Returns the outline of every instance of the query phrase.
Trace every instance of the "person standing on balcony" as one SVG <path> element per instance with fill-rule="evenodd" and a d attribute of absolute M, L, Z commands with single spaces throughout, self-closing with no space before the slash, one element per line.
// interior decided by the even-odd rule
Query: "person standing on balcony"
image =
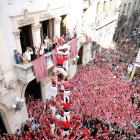
<path fill-rule="evenodd" d="M 17 50 L 14 50 L 14 58 L 16 62 L 16 64 L 22 64 L 22 58 L 20 54 Z"/>
<path fill-rule="evenodd" d="M 25 55 L 28 61 L 30 62 L 31 60 L 31 56 L 33 53 L 33 52 L 32 48 L 28 47 L 27 48 L 25 52 Z"/>

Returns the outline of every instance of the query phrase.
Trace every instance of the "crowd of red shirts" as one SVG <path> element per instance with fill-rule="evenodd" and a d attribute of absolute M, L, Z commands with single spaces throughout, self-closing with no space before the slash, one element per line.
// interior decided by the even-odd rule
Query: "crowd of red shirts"
<path fill-rule="evenodd" d="M 140 120 L 140 116 L 139 118 L 140 111 L 138 106 L 139 102 L 139 95 L 136 99 L 134 95 L 138 95 L 140 90 L 139 87 L 139 80 L 137 79 L 129 80 L 125 81 L 121 76 L 127 75 L 127 69 L 128 65 L 133 57 L 135 56 L 134 49 L 129 46 L 124 50 L 125 45 L 124 47 L 119 47 L 115 50 L 105 50 L 101 53 L 96 55 L 96 59 L 95 59 L 90 63 L 84 66 L 80 66 L 77 73 L 74 78 L 70 80 L 70 88 L 71 92 L 70 97 L 70 106 L 71 110 L 70 117 L 70 122 L 64 122 L 57 120 L 51 114 L 49 107 L 49 105 L 55 102 L 57 109 L 56 113 L 60 113 L 63 117 L 62 109 L 67 108 L 68 104 L 61 104 L 62 98 L 62 93 L 59 92 L 55 100 L 55 101 L 49 101 L 43 102 L 39 99 L 28 98 L 26 101 L 29 118 L 23 125 L 16 133 L 10 136 L 4 135 L 2 139 L 3 140 L 9 139 L 10 140 L 62 140 L 115 140 L 138 139 L 140 136 L 139 126 Z M 68 136 L 64 137 L 60 136 L 64 127 L 70 127 L 70 132 Z M 50 122 L 52 122 L 55 121 L 55 132 L 52 134 L 50 130 Z M 124 51 L 128 52 L 127 56 L 121 56 Z M 123 57 L 129 57 L 127 62 L 122 60 Z"/>

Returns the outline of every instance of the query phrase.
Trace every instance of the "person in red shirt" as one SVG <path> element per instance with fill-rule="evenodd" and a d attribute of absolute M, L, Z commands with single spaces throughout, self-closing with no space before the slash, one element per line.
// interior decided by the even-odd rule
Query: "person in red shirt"
<path fill-rule="evenodd" d="M 70 109 L 70 104 L 66 98 L 66 102 L 64 103 L 62 103 L 62 104 L 64 111 L 64 117 L 66 120 L 70 120 L 70 111 L 69 107 Z"/>
<path fill-rule="evenodd" d="M 51 116 L 50 119 L 50 125 L 51 133 L 54 133 L 55 127 L 55 121 L 56 121 L 55 117 Z"/>
<path fill-rule="evenodd" d="M 64 46 L 59 46 L 57 49 L 57 54 L 60 54 L 64 56 L 64 57 L 67 56 L 68 57 L 70 53 L 70 45 L 66 44 L 62 45 Z M 68 70 L 68 59 L 64 61 L 63 66 L 66 70 L 67 72 Z"/>
<path fill-rule="evenodd" d="M 61 90 L 64 90 L 64 101 L 65 103 L 67 98 L 68 102 L 69 102 L 70 88 L 70 83 L 68 82 L 68 78 L 66 76 L 63 82 L 60 83 L 62 83 L 61 88 Z"/>
<path fill-rule="evenodd" d="M 52 111 L 52 115 L 55 116 L 56 110 L 56 106 L 55 108 L 56 104 L 56 102 L 53 97 L 50 104 L 50 110 Z"/>
<path fill-rule="evenodd" d="M 69 135 L 70 123 L 70 121 L 66 120 L 66 122 L 61 123 L 63 124 L 63 128 L 62 135 L 64 137 Z"/>
<path fill-rule="evenodd" d="M 61 55 L 57 55 L 56 58 L 56 66 L 55 71 L 56 71 L 64 75 L 65 78 L 67 75 L 68 75 L 66 71 L 63 66 L 65 60 L 67 60 L 67 57 Z"/>

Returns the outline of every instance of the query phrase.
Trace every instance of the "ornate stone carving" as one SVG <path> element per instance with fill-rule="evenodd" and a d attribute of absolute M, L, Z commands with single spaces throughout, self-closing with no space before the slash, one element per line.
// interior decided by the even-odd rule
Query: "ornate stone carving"
<path fill-rule="evenodd" d="M 39 23 L 37 24 L 33 24 L 32 27 L 33 31 L 37 31 L 40 30 L 41 26 L 41 24 Z"/>
<path fill-rule="evenodd" d="M 15 39 L 20 38 L 20 30 L 16 30 L 18 31 L 13 31 L 14 37 L 17 38 Z"/>
<path fill-rule="evenodd" d="M 29 15 L 28 10 L 26 8 L 24 11 L 24 18 L 23 18 L 19 20 L 18 21 L 18 25 L 20 26 L 24 26 L 30 24 L 32 24 L 34 21 L 34 17 L 30 16 Z"/>
<path fill-rule="evenodd" d="M 41 21 L 46 20 L 52 18 L 52 15 L 48 12 L 46 13 L 41 15 L 40 18 Z"/>
<path fill-rule="evenodd" d="M 5 87 L 5 84 L 3 75 L 0 74 L 0 96 L 7 94 L 7 91 Z"/>
<path fill-rule="evenodd" d="M 57 18 L 56 16 L 54 22 L 56 23 L 60 23 L 62 18 L 59 16 Z"/>
<path fill-rule="evenodd" d="M 15 89 L 17 86 L 17 80 L 15 81 L 16 80 L 12 80 L 7 83 L 5 83 L 5 88 L 10 89 Z"/>

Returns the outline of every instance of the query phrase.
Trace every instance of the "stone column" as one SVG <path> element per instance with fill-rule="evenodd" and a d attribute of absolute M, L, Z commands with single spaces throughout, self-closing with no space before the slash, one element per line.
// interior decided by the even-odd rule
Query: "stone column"
<path fill-rule="evenodd" d="M 44 80 L 40 82 L 41 89 L 41 93 L 42 101 L 44 102 L 46 99 L 45 86 L 45 80 Z"/>
<path fill-rule="evenodd" d="M 20 39 L 20 30 L 19 29 L 13 32 L 15 39 L 17 47 L 18 52 L 22 54 L 21 44 Z"/>
<path fill-rule="evenodd" d="M 133 79 L 136 71 L 136 67 L 137 68 L 134 64 L 133 68 L 130 78 Z"/>
<path fill-rule="evenodd" d="M 60 25 L 61 21 L 61 17 L 59 16 L 57 17 L 55 17 L 54 22 L 54 36 L 60 37 L 60 30 L 61 26 Z"/>
<path fill-rule="evenodd" d="M 32 29 L 33 43 L 34 47 L 39 47 L 41 42 L 41 33 L 40 35 L 41 24 L 39 23 L 37 24 L 32 24 Z"/>

